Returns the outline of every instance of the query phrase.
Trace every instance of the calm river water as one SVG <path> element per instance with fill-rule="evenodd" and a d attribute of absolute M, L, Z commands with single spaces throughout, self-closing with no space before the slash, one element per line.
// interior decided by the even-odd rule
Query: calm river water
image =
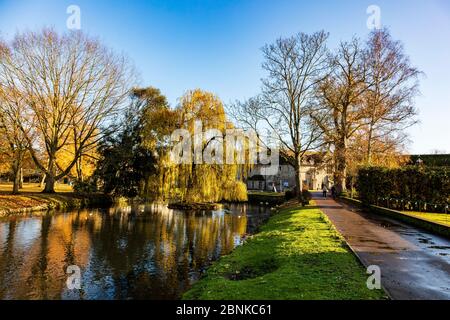
<path fill-rule="evenodd" d="M 211 262 L 228 253 L 241 244 L 244 236 L 255 231 L 270 215 L 269 207 L 245 205 L 226 205 L 223 210 L 191 213 L 168 209 L 159 205 L 143 205 L 131 207 L 94 210 L 86 210 L 35 217 L 17 217 L 0 219 L 0 299 L 176 299 L 196 281 Z M 66 273 L 68 266 L 79 266 L 81 273 L 81 290 L 69 290 L 66 283 L 69 275 Z"/>

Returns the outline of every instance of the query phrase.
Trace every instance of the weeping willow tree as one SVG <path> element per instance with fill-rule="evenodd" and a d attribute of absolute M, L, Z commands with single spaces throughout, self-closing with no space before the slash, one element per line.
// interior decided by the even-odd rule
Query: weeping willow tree
<path fill-rule="evenodd" d="M 179 106 L 176 111 L 177 117 L 176 121 L 180 129 L 184 129 L 192 139 L 193 143 L 189 147 L 190 161 L 179 163 L 174 162 L 168 149 L 161 153 L 158 176 L 158 197 L 164 200 L 173 199 L 184 202 L 193 203 L 229 201 L 247 201 L 247 189 L 243 180 L 251 168 L 251 161 L 235 161 L 231 163 L 224 158 L 227 152 L 232 152 L 235 156 L 249 145 L 242 144 L 238 147 L 234 143 L 233 150 L 226 150 L 231 146 L 224 141 L 228 130 L 233 129 L 233 125 L 227 119 L 222 102 L 213 94 L 199 90 L 188 91 L 181 99 Z M 212 159 L 212 161 L 205 161 L 205 158 Z"/>
<path fill-rule="evenodd" d="M 195 203 L 210 203 L 224 201 L 234 202 L 247 200 L 247 189 L 243 182 L 251 168 L 254 158 L 250 158 L 250 143 L 234 129 L 232 124 L 228 121 L 221 101 L 213 94 L 197 90 L 191 91 L 181 98 L 179 107 L 171 109 L 166 99 L 157 88 L 133 89 L 131 102 L 126 115 L 119 126 L 120 131 L 103 142 L 99 150 L 101 157 L 95 174 L 104 182 L 104 192 L 129 197 L 139 196 L 146 199 Z M 181 129 L 187 137 L 186 141 L 195 141 L 184 152 L 191 155 L 189 161 L 183 162 L 174 161 L 172 152 L 177 142 L 173 140 L 174 133 Z"/>

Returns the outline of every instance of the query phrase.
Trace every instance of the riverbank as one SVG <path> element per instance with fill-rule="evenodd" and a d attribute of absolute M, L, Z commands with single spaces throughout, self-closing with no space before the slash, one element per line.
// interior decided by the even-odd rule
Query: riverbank
<path fill-rule="evenodd" d="M 286 200 L 285 195 L 285 193 L 266 192 L 260 191 L 249 191 L 248 194 L 248 202 L 257 204 L 262 203 L 266 203 L 272 205 L 279 205 L 283 204 Z"/>
<path fill-rule="evenodd" d="M 4 185 L 0 189 L 0 217 L 5 217 L 13 215 L 19 215 L 39 212 L 43 212 L 51 210 L 68 210 L 87 207 L 105 207 L 113 204 L 113 200 L 111 197 L 101 194 L 77 194 L 65 189 L 54 194 L 46 194 L 40 193 L 36 186 L 28 186 L 18 195 L 13 195 L 6 191 Z"/>
<path fill-rule="evenodd" d="M 372 299 L 383 299 L 387 297 L 383 291 L 366 289 L 367 276 L 365 270 L 324 214 L 315 206 L 302 207 L 293 204 L 282 209 L 263 226 L 260 233 L 252 237 L 242 246 L 229 255 L 222 258 L 210 267 L 203 278 L 184 294 L 183 298 L 187 300 L 252 300 L 281 299 L 292 300 L 355 299 L 359 300 Z"/>

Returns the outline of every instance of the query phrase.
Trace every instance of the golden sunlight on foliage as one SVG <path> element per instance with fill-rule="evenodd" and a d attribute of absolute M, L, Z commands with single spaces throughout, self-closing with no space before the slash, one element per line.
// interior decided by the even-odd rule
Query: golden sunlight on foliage
<path fill-rule="evenodd" d="M 75 166 L 71 170 L 69 174 L 70 176 L 75 177 L 79 181 L 83 181 L 92 176 L 96 168 L 96 160 L 98 157 L 98 153 L 96 150 L 96 143 L 93 148 L 84 152 L 84 154 L 79 157 Z M 73 160 L 75 155 L 75 148 L 73 143 L 68 143 L 65 147 L 58 151 L 56 155 L 56 162 L 58 168 L 67 168 Z"/>
<path fill-rule="evenodd" d="M 161 160 L 162 169 L 159 179 L 159 194 L 162 199 L 176 199 L 188 202 L 218 202 L 223 200 L 230 201 L 247 201 L 247 190 L 245 184 L 238 179 L 244 177 L 248 171 L 249 167 L 245 165 L 229 164 L 200 164 L 194 163 L 177 165 L 170 162 L 170 158 L 167 153 Z M 203 125 L 203 130 L 214 129 L 219 131 L 221 135 L 202 140 L 202 148 L 204 152 L 212 141 L 223 141 L 227 129 L 231 129 L 232 125 L 227 119 L 223 105 L 219 98 L 210 93 L 199 90 L 187 92 L 182 99 L 178 111 L 179 118 L 177 120 L 181 128 L 187 129 L 194 136 L 195 121 L 201 121 Z"/>

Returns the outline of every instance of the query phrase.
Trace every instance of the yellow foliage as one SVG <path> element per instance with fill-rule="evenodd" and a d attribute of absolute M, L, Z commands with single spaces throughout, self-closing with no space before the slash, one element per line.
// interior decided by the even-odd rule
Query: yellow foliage
<path fill-rule="evenodd" d="M 176 165 L 170 162 L 168 153 L 160 159 L 160 168 L 158 185 L 159 197 L 163 199 L 176 199 L 188 202 L 207 202 L 234 201 L 243 201 L 247 200 L 247 194 L 246 185 L 238 179 L 244 176 L 248 166 L 235 164 L 188 164 Z M 179 115 L 179 122 L 181 127 L 194 134 L 195 121 L 201 121 L 203 126 L 203 130 L 215 129 L 221 132 L 224 138 L 227 129 L 233 128 L 231 124 L 227 119 L 223 105 L 219 98 L 210 93 L 199 90 L 188 91 L 181 99 L 181 103 L 177 110 Z M 204 148 L 209 141 L 203 141 L 202 145 Z"/>
<path fill-rule="evenodd" d="M 96 165 L 98 156 L 96 149 L 97 148 L 93 148 L 87 152 L 79 159 L 79 165 L 81 165 L 81 169 L 82 178 L 85 179 L 91 177 L 96 169 Z M 74 159 L 75 150 L 73 144 L 68 143 L 65 147 L 60 150 L 56 155 L 56 160 L 58 167 L 63 169 L 67 168 Z M 71 170 L 69 175 L 72 177 L 81 178 L 81 177 L 78 177 L 79 173 L 77 173 L 77 164 Z"/>
<path fill-rule="evenodd" d="M 230 201 L 246 202 L 248 199 L 247 189 L 246 184 L 241 181 L 232 181 L 228 183 L 227 183 L 224 188 L 222 192 L 223 194 L 222 196 L 223 200 L 232 202 Z"/>

